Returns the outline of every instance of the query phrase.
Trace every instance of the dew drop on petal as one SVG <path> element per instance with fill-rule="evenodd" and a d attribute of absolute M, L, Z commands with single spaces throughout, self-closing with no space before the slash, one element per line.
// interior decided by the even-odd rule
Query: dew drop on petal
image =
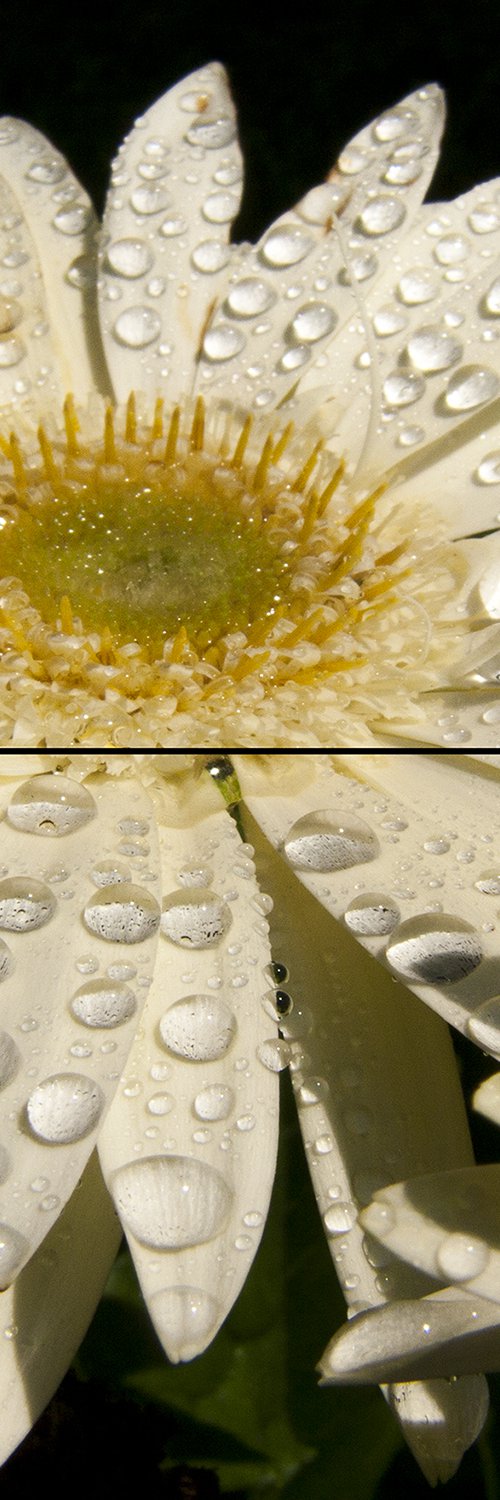
<path fill-rule="evenodd" d="M 62 1073 L 43 1080 L 30 1095 L 26 1107 L 27 1118 L 32 1132 L 36 1137 L 52 1144 L 66 1144 L 75 1142 L 88 1134 L 96 1125 L 103 1109 L 104 1099 L 99 1086 L 91 1079 L 83 1075 L 68 1073 Z"/>
<path fill-rule="evenodd" d="M 209 120 L 203 116 L 192 125 L 186 133 L 186 140 L 190 144 L 208 149 L 220 149 L 232 143 L 236 134 L 235 122 L 228 116 L 222 116 L 214 120 Z"/>
<path fill-rule="evenodd" d="M 97 814 L 95 800 L 84 786 L 59 775 L 39 775 L 25 782 L 15 792 L 7 810 L 7 820 L 20 831 L 48 836 L 62 836 L 72 832 L 85 824 Z"/>
<path fill-rule="evenodd" d="M 128 279 L 134 279 L 147 273 L 153 265 L 153 256 L 146 242 L 139 238 L 122 238 L 109 245 L 106 254 L 107 263 L 112 272 Z"/>
<path fill-rule="evenodd" d="M 484 403 L 494 399 L 500 388 L 499 380 L 493 371 L 476 366 L 463 366 L 450 379 L 445 396 L 445 405 L 451 412 L 472 410 Z"/>
<path fill-rule="evenodd" d="M 132 943 L 140 942 L 146 939 L 158 928 L 160 920 L 160 910 L 154 897 L 145 889 L 129 883 L 121 883 L 117 886 L 108 886 L 91 898 L 83 913 L 84 922 L 88 929 L 106 941 Z"/>
<path fill-rule="evenodd" d="M 263 1041 L 257 1048 L 257 1055 L 262 1064 L 270 1071 L 278 1073 L 284 1070 L 289 1065 L 291 1054 L 291 1047 L 287 1041 L 277 1038 L 270 1038 Z"/>
<path fill-rule="evenodd" d="M 162 326 L 160 317 L 153 309 L 140 305 L 128 308 L 120 313 L 115 322 L 113 329 L 114 335 L 118 342 L 127 347 L 135 349 L 145 348 L 156 340 L 160 335 Z"/>
<path fill-rule="evenodd" d="M 311 238 L 293 224 L 283 225 L 271 231 L 263 245 L 261 252 L 261 257 L 268 265 L 278 268 L 285 268 L 298 263 L 303 260 L 312 248 L 313 242 Z"/>
<path fill-rule="evenodd" d="M 218 272 L 226 266 L 230 257 L 230 251 L 228 246 L 216 240 L 208 239 L 199 243 L 192 251 L 191 260 L 194 268 L 204 274 L 212 274 Z M 167 234 L 166 226 L 162 226 L 162 233 Z M 171 228 L 169 233 L 174 233 Z"/>
<path fill-rule="evenodd" d="M 474 882 L 475 888 L 485 894 L 495 896 L 500 895 L 500 869 L 495 868 L 483 872 Z"/>
<path fill-rule="evenodd" d="M 293 825 L 284 843 L 284 851 L 291 865 L 295 868 L 329 872 L 348 868 L 374 859 L 379 851 L 378 841 L 368 824 L 361 819 L 351 814 L 337 816 L 326 810 L 318 810 L 305 815 Z"/>
<path fill-rule="evenodd" d="M 391 933 L 400 920 L 400 913 L 399 909 L 394 901 L 382 895 L 370 893 L 366 893 L 353 899 L 344 914 L 344 920 L 349 929 L 356 934 L 370 936 L 377 936 Z"/>
<path fill-rule="evenodd" d="M 457 362 L 462 353 L 462 345 L 450 335 L 439 328 L 429 325 L 418 330 L 409 339 L 406 348 L 407 355 L 415 369 L 424 374 L 430 374 L 445 370 Z"/>
<path fill-rule="evenodd" d="M 480 963 L 483 955 L 478 935 L 470 924 L 458 918 L 444 914 L 428 914 L 412 918 L 401 924 L 392 941 L 387 945 L 386 956 L 392 968 L 404 979 L 420 983 L 441 984 L 460 981 L 474 970 Z"/>
<path fill-rule="evenodd" d="M 14 958 L 8 946 L 3 939 L 0 939 L 0 982 L 6 979 L 11 973 L 14 967 Z"/>
<path fill-rule="evenodd" d="M 495 316 L 500 316 L 500 278 L 496 278 L 488 290 L 485 299 L 485 308 L 488 313 Z"/>
<path fill-rule="evenodd" d="M 207 1121 L 214 1121 L 228 1118 L 234 1106 L 234 1092 L 230 1087 L 220 1084 L 209 1085 L 198 1093 L 194 1100 L 193 1109 L 198 1118 Z"/>
<path fill-rule="evenodd" d="M 113 1193 L 118 1210 L 127 1227 L 141 1243 L 158 1250 L 177 1249 L 206 1242 L 220 1232 L 231 1208 L 232 1194 L 223 1177 L 216 1169 L 194 1158 L 172 1155 L 164 1155 L 133 1161 L 113 1173 Z"/>
<path fill-rule="evenodd" d="M 221 1316 L 221 1312 L 218 1302 L 209 1294 L 194 1287 L 176 1286 L 159 1290 L 152 1297 L 150 1303 L 151 1316 L 161 1338 L 164 1342 L 169 1357 L 173 1362 L 180 1358 L 186 1359 L 208 1341 Z"/>
<path fill-rule="evenodd" d="M 161 928 L 163 935 L 177 945 L 193 949 L 200 949 L 218 944 L 231 925 L 232 917 L 227 905 L 224 901 L 208 888 L 194 888 L 188 895 L 183 892 L 175 892 L 165 898 L 162 905 Z"/>
<path fill-rule="evenodd" d="M 130 878 L 130 871 L 128 867 L 115 860 L 105 860 L 100 862 L 91 870 L 91 878 L 94 884 L 100 889 L 110 885 L 115 885 L 129 882 Z"/>
<path fill-rule="evenodd" d="M 409 372 L 402 373 L 396 370 L 386 378 L 383 385 L 383 394 L 388 407 L 403 407 L 411 405 L 422 397 L 425 391 L 425 382 L 423 378 Z"/>
<path fill-rule="evenodd" d="M 193 1061 L 213 1061 L 225 1055 L 236 1034 L 236 1020 L 234 1014 L 218 995 L 193 995 L 177 1001 L 165 1012 L 159 1023 L 159 1029 L 162 1042 L 169 1052 Z"/>
<path fill-rule="evenodd" d="M 0 1290 L 5 1290 L 16 1274 L 28 1250 L 28 1245 L 23 1236 L 10 1226 L 2 1222 L 0 1226 Z"/>
<path fill-rule="evenodd" d="M 18 1050 L 13 1040 L 9 1034 L 2 1030 L 0 1033 L 0 1089 L 6 1087 L 14 1076 L 19 1066 L 20 1058 Z"/>
<path fill-rule="evenodd" d="M 128 1021 L 135 1011 L 136 1003 L 133 992 L 125 985 L 116 981 L 93 980 L 80 987 L 71 1001 L 70 1008 L 76 1019 L 85 1026 L 111 1028 Z"/>
<path fill-rule="evenodd" d="M 384 196 L 380 196 L 369 200 L 362 211 L 357 222 L 359 228 L 364 234 L 372 236 L 381 236 L 399 227 L 403 222 L 406 216 L 406 210 L 400 199 Z"/>
<path fill-rule="evenodd" d="M 468 1235 L 459 1232 L 451 1233 L 442 1241 L 437 1253 L 437 1267 L 446 1279 L 452 1282 L 462 1282 L 479 1275 L 485 1270 L 489 1260 L 489 1252 L 487 1246 L 480 1240 Z"/>
<path fill-rule="evenodd" d="M 473 1041 L 487 1052 L 491 1052 L 496 1056 L 500 1056 L 500 996 L 496 995 L 483 1002 L 469 1018 L 467 1025 L 467 1032 Z"/>
<path fill-rule="evenodd" d="M 293 319 L 289 330 L 292 336 L 301 344 L 315 343 L 330 334 L 335 327 L 337 320 L 335 312 L 327 305 L 317 302 L 312 302 L 299 309 Z"/>
<path fill-rule="evenodd" d="M 227 305 L 230 312 L 235 316 L 242 318 L 251 318 L 263 313 L 274 303 L 276 294 L 273 289 L 264 282 L 256 278 L 245 278 L 235 283 L 230 289 L 227 299 Z"/>
<path fill-rule="evenodd" d="M 208 329 L 203 341 L 203 353 L 207 359 L 213 362 L 220 362 L 232 358 L 244 348 L 245 339 L 240 330 L 229 324 L 222 324 Z"/>
<path fill-rule="evenodd" d="M 480 484 L 491 485 L 500 483 L 500 450 L 494 450 L 483 458 L 476 471 L 474 476 Z"/>
<path fill-rule="evenodd" d="M 48 886 L 30 877 L 19 876 L 6 878 L 0 882 L 0 928 L 17 932 L 24 932 L 39 928 L 48 922 L 56 910 L 56 901 Z"/>
<path fill-rule="evenodd" d="M 357 1214 L 355 1206 L 351 1203 L 343 1201 L 338 1201 L 327 1209 L 323 1216 L 323 1221 L 326 1231 L 329 1236 L 334 1236 L 341 1235 L 351 1230 L 356 1222 Z"/>

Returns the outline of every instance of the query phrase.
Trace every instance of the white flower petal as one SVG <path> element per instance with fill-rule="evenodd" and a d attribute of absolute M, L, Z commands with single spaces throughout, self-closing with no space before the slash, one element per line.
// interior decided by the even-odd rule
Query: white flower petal
<path fill-rule="evenodd" d="M 271 956 L 265 914 L 269 903 L 259 895 L 252 861 L 225 809 L 202 820 L 190 831 L 161 826 L 164 913 L 154 981 L 123 1084 L 101 1132 L 99 1147 L 103 1170 L 125 1228 L 150 1313 L 170 1360 L 190 1359 L 210 1342 L 241 1289 L 262 1234 L 274 1175 L 278 1119 L 278 1071 L 282 1065 L 275 1021 L 260 1004 L 269 982 L 264 973 Z"/>
<path fill-rule="evenodd" d="M 498 1370 L 500 1366 L 500 1311 L 489 1301 L 478 1296 L 469 1296 L 454 1286 L 422 1298 L 391 1303 L 356 1315 L 336 1333 L 322 1356 L 320 1367 L 327 1382 L 348 1385 L 429 1379 Z"/>
<path fill-rule="evenodd" d="M 4 1240 L 0 1254 L 0 1285 L 6 1288 L 46 1234 L 72 1191 L 89 1155 L 131 1045 L 144 993 L 140 980 L 154 962 L 160 913 L 149 886 L 133 873 L 134 858 L 142 846 L 127 833 L 128 818 L 151 821 L 151 802 L 138 782 L 95 778 L 83 787 L 58 774 L 1 784 L 3 877 L 0 881 L 2 1012 L 0 1067 L 2 1131 L 0 1218 Z M 158 857 L 152 828 L 149 857 L 154 871 Z"/>
<path fill-rule="evenodd" d="M 497 932 L 488 919 L 491 912 L 488 871 L 494 870 L 500 848 L 499 774 L 472 762 L 427 755 L 361 754 L 314 757 L 316 778 L 293 803 L 285 796 L 249 798 L 252 811 L 273 845 L 284 848 L 300 880 L 336 918 L 345 922 L 364 947 L 447 1021 L 496 1055 L 492 1042 L 495 1019 L 492 999 L 500 993 L 500 958 Z M 244 795 L 246 785 L 252 787 L 251 770 L 244 757 L 236 758 Z M 303 831 L 296 825 L 313 813 L 313 825 Z M 323 870 L 318 865 L 322 844 L 326 848 Z M 272 787 L 273 764 L 269 762 L 268 794 Z M 306 834 L 302 854 L 297 843 Z"/>
<path fill-rule="evenodd" d="M 377 1191 L 371 1204 L 363 1210 L 361 1217 L 365 1228 L 391 1252 L 427 1275 L 435 1277 L 445 1285 L 452 1282 L 496 1303 L 500 1303 L 500 1252 L 498 1248 L 500 1224 L 499 1196 L 500 1168 L 496 1163 L 431 1174 L 389 1186 Z"/>
<path fill-rule="evenodd" d="M 100 305 L 101 328 L 116 399 L 124 400 L 132 388 L 176 398 L 190 390 L 194 376 L 194 364 L 202 333 L 233 253 L 228 243 L 231 223 L 239 209 L 242 173 L 233 106 L 222 65 L 214 63 L 190 75 L 165 94 L 140 119 L 119 152 L 103 224 Z"/>
<path fill-rule="evenodd" d="M 2 1294 L 2 1355 L 0 1367 L 0 1464 L 5 1461 L 29 1431 L 58 1386 L 78 1348 L 92 1318 L 119 1245 L 121 1232 L 100 1173 L 97 1156 L 93 1154 L 79 1183 L 44 1243 L 21 1273 L 16 1283 Z"/>
<path fill-rule="evenodd" d="M 500 1126 L 500 1072 L 496 1072 L 478 1086 L 472 1097 L 473 1108 L 496 1124 Z"/>
<path fill-rule="evenodd" d="M 402 1425 L 406 1440 L 430 1484 L 444 1483 L 454 1475 L 466 1450 L 478 1438 L 488 1414 L 489 1402 L 488 1387 L 483 1375 L 460 1376 L 455 1382 L 442 1380 L 405 1383 L 387 1387 L 387 1402 Z"/>
<path fill-rule="evenodd" d="M 0 200 L 3 220 L 0 239 L 0 407 L 18 408 L 36 420 L 50 409 L 57 414 L 66 391 L 72 391 L 76 399 L 86 402 L 92 387 L 108 388 L 97 327 L 95 280 L 95 241 L 98 225 L 90 201 L 59 152 L 37 131 L 21 120 L 0 120 Z"/>

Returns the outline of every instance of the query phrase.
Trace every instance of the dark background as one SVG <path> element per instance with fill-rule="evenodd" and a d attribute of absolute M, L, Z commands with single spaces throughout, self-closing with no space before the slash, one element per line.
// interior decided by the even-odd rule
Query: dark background
<path fill-rule="evenodd" d="M 407 0 L 398 7 L 361 0 L 305 5 L 297 18 L 279 5 L 197 3 L 103 0 L 99 8 L 55 0 L 0 3 L 0 112 L 28 118 L 62 150 L 101 211 L 111 157 L 136 116 L 177 79 L 214 57 L 224 62 L 229 72 L 247 164 L 246 192 L 236 233 L 250 239 L 327 172 L 339 150 L 361 126 L 414 88 L 436 79 L 448 92 L 449 123 L 432 197 L 451 197 L 500 172 L 500 0 L 474 0 L 464 12 L 448 0 L 429 5 Z M 0 1474 L 0 1500 L 32 1494 L 47 1483 L 53 1500 L 63 1495 L 143 1494 L 191 1500 L 220 1494 L 215 1465 L 193 1445 L 194 1462 L 165 1472 L 160 1466 L 167 1452 L 183 1451 L 175 1421 L 172 1429 L 161 1405 L 139 1403 L 104 1378 L 109 1346 L 119 1355 L 117 1326 L 103 1313 L 95 1327 L 77 1375 L 70 1375 L 32 1435 Z M 290 1166 L 282 1177 L 296 1226 L 289 1228 L 296 1265 L 314 1253 L 315 1277 L 325 1277 L 316 1297 L 315 1279 L 298 1275 L 293 1295 L 309 1308 L 311 1346 L 319 1353 L 330 1328 L 321 1306 L 321 1291 L 331 1284 L 331 1267 L 319 1224 L 314 1252 L 301 1239 L 305 1223 L 314 1223 L 315 1211 L 296 1140 Z M 497 1500 L 500 1493 L 500 1422 L 497 1414 L 486 1446 L 470 1455 L 446 1492 L 446 1500 L 475 1495 L 481 1500 Z M 376 1500 L 393 1500 L 401 1494 L 420 1500 L 431 1494 L 408 1454 L 400 1452 L 371 1491 Z M 317 1474 L 314 1494 L 325 1500 L 346 1500 L 346 1469 L 337 1488 L 329 1468 L 323 1493 Z M 353 1442 L 353 1466 L 358 1474 L 369 1405 L 360 1400 L 358 1433 Z M 145 1320 L 137 1334 L 139 1342 L 150 1339 Z M 302 1396 L 298 1389 L 290 1398 L 298 1413 Z M 293 1131 L 291 1112 L 284 1133 L 285 1144 Z M 485 1137 L 483 1155 L 489 1155 L 493 1142 Z M 315 1385 L 312 1358 L 309 1401 Z M 134 1331 L 130 1324 L 123 1333 L 130 1341 Z"/>

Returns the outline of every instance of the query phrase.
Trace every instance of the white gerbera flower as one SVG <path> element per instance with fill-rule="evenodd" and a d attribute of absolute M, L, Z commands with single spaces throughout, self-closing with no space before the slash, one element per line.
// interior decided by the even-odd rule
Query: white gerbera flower
<path fill-rule="evenodd" d="M 229 244 L 230 225 L 239 208 L 241 175 L 232 106 L 222 69 L 213 64 L 178 84 L 139 121 L 117 156 L 97 254 L 94 212 L 61 156 L 30 126 L 7 119 L 1 128 L 2 220 L 0 299 L 0 533 L 1 619 L 0 737 L 3 744 L 133 746 L 392 744 L 396 735 L 418 744 L 498 744 L 499 580 L 499 378 L 497 327 L 500 305 L 498 184 L 490 183 L 447 205 L 421 205 L 435 164 L 444 113 L 439 89 L 421 89 L 359 133 L 327 180 L 273 225 L 255 247 Z"/>
<path fill-rule="evenodd" d="M 205 755 L 15 755 L 5 756 L 0 785 L 4 873 L 0 882 L 0 976 L 2 980 L 0 1255 L 1 1286 L 0 1397 L 3 1456 L 20 1441 L 64 1373 L 92 1315 L 120 1238 L 112 1200 L 123 1224 L 153 1323 L 171 1361 L 190 1359 L 209 1345 L 237 1296 L 260 1239 L 271 1191 L 276 1150 L 278 1073 L 289 1063 L 318 1206 L 352 1320 L 327 1347 L 321 1366 L 328 1382 L 380 1382 L 424 1471 L 433 1480 L 449 1476 L 480 1429 L 488 1406 L 483 1371 L 500 1365 L 497 1168 L 475 1166 L 447 1022 L 459 1028 L 484 1051 L 500 1057 L 498 922 L 500 816 L 498 759 L 358 754 L 209 757 Z M 477 1105 L 500 1123 L 498 1076 L 480 1089 Z M 274 900 L 257 886 L 253 859 Z M 238 824 L 227 811 L 238 802 Z"/>

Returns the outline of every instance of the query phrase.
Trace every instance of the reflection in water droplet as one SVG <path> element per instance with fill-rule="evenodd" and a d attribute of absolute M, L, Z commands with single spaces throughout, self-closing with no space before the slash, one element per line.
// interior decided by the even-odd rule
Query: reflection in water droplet
<path fill-rule="evenodd" d="M 136 1003 L 133 992 L 123 984 L 117 981 L 110 983 L 100 980 L 93 980 L 84 985 L 77 991 L 70 1004 L 70 1008 L 76 1019 L 86 1026 L 111 1028 L 124 1023 L 135 1013 Z"/>
<path fill-rule="evenodd" d="M 96 815 L 96 805 L 94 799 L 83 785 L 73 782 L 61 775 L 39 775 L 25 782 L 14 793 L 7 811 L 7 820 L 21 831 L 49 836 L 60 836 L 72 832 L 86 823 Z"/>
<path fill-rule="evenodd" d="M 34 1090 L 27 1101 L 26 1110 L 28 1121 L 33 1134 L 40 1139 L 55 1144 L 73 1143 L 88 1134 L 98 1122 L 104 1103 L 104 1098 L 98 1085 L 91 1079 L 79 1074 L 63 1073 L 44 1079 Z"/>
<path fill-rule="evenodd" d="M 193 1061 L 210 1061 L 218 1059 L 226 1053 L 236 1034 L 236 1020 L 232 1012 L 218 995 L 192 995 L 176 1002 L 168 1009 L 160 1020 L 159 1027 L 162 1043 L 169 1051 Z"/>
<path fill-rule="evenodd" d="M 160 910 L 154 897 L 145 889 L 132 884 L 121 883 L 116 886 L 109 886 L 91 898 L 84 910 L 83 916 L 85 924 L 93 933 L 107 941 L 130 943 L 142 942 L 158 928 L 160 920 Z"/>
<path fill-rule="evenodd" d="M 370 936 L 377 936 L 390 933 L 398 923 L 400 919 L 399 908 L 393 900 L 382 895 L 370 893 L 366 893 L 355 898 L 344 913 L 344 920 L 349 929 L 356 934 Z"/>
<path fill-rule="evenodd" d="M 201 1163 L 196 1158 L 164 1155 L 135 1161 L 117 1170 L 112 1177 L 113 1194 L 119 1212 L 127 1227 L 141 1243 L 156 1249 L 177 1249 L 210 1241 L 222 1229 L 231 1207 L 232 1193 L 220 1173 L 206 1163 Z"/>
<path fill-rule="evenodd" d="M 372 860 L 379 852 L 378 841 L 367 823 L 353 815 L 338 816 L 327 810 L 318 810 L 305 815 L 293 825 L 284 843 L 284 851 L 289 861 L 295 868 L 329 872 L 343 869 Z"/>
<path fill-rule="evenodd" d="M 0 928 L 16 932 L 24 932 L 39 928 L 48 922 L 56 910 L 56 901 L 49 887 L 30 877 L 10 877 L 0 881 Z"/>
<path fill-rule="evenodd" d="M 419 983 L 440 984 L 460 981 L 474 970 L 482 960 L 482 950 L 478 935 L 470 925 L 460 919 L 441 914 L 414 917 L 401 924 L 393 940 L 387 945 L 386 956 L 392 968 L 405 979 Z"/>
<path fill-rule="evenodd" d="M 165 937 L 176 944 L 188 948 L 204 948 L 217 944 L 230 927 L 232 919 L 231 914 L 226 903 L 208 888 L 195 888 L 188 896 L 181 892 L 175 892 L 165 898 L 162 905 L 161 929 Z"/>

